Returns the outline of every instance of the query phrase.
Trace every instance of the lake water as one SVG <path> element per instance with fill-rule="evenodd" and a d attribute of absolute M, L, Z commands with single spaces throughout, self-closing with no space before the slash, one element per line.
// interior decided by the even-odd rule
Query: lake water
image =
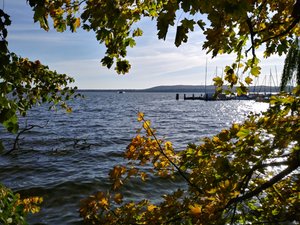
<path fill-rule="evenodd" d="M 228 128 L 232 122 L 241 122 L 251 110 L 257 112 L 267 109 L 268 104 L 251 101 L 193 101 L 175 100 L 175 93 L 128 93 L 120 94 L 112 92 L 85 92 L 85 99 L 77 99 L 71 103 L 74 112 L 68 114 L 61 110 L 48 112 L 47 107 L 39 107 L 30 111 L 26 119 L 22 119 L 21 126 L 30 125 L 39 125 L 33 129 L 23 134 L 20 141 L 20 150 L 12 152 L 10 155 L 0 156 L 0 182 L 24 195 L 33 193 L 44 198 L 41 212 L 29 218 L 30 224 L 65 225 L 81 224 L 78 211 L 80 200 L 97 191 L 104 191 L 108 189 L 110 184 L 107 174 L 114 165 L 123 162 L 122 154 L 140 126 L 137 120 L 137 111 L 145 112 L 146 119 L 150 119 L 153 127 L 157 129 L 157 135 L 173 142 L 175 150 L 181 150 L 189 143 L 200 143 L 201 138 L 216 134 L 223 128 Z M 126 195 L 129 200 L 139 200 L 143 198 L 152 197 L 156 198 L 176 186 L 174 182 L 152 178 L 148 185 L 140 186 L 133 183 L 127 187 Z M 5 141 L 6 149 L 12 148 L 14 138 L 0 129 L 1 139 Z"/>

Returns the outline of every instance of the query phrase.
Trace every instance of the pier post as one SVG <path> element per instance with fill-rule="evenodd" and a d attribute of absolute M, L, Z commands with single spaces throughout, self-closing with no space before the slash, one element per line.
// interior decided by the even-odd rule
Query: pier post
<path fill-rule="evenodd" d="M 176 100 L 179 100 L 179 94 L 177 92 L 176 96 Z"/>

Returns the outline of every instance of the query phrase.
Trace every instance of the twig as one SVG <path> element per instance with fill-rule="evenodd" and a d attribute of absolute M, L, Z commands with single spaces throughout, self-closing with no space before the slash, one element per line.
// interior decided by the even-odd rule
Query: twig
<path fill-rule="evenodd" d="M 232 216 L 231 219 L 230 225 L 233 225 L 234 224 L 234 220 L 237 208 L 237 204 L 239 203 L 235 203 Z"/>
<path fill-rule="evenodd" d="M 251 47 L 245 52 L 247 52 L 252 49 L 252 53 L 253 59 L 253 61 L 255 57 L 256 59 L 255 48 L 255 44 L 254 37 L 256 33 L 254 32 L 251 20 L 247 15 L 247 19 L 246 21 L 250 32 L 251 42 Z"/>
<path fill-rule="evenodd" d="M 12 149 L 5 153 L 4 155 L 8 155 L 9 154 L 15 150 L 18 150 L 19 148 L 19 144 L 20 136 L 24 133 L 36 127 L 41 128 L 43 128 L 43 126 L 37 125 L 27 125 L 27 120 L 26 123 L 25 128 L 18 132 L 18 133 L 15 139 Z M 48 124 L 48 121 L 47 122 Z"/>
<path fill-rule="evenodd" d="M 295 28 L 295 26 L 299 23 L 300 19 L 300 13 L 299 15 L 300 8 L 299 10 L 300 4 L 300 0 L 297 0 L 296 4 L 294 6 L 293 13 L 292 11 L 292 16 L 294 19 L 291 23 L 287 28 L 287 29 L 278 34 L 273 36 L 269 36 L 269 37 L 260 41 L 259 42 L 260 45 L 273 39 L 276 39 L 282 36 L 286 35 L 291 32 L 291 30 Z M 255 56 L 255 43 L 254 38 L 255 34 L 256 34 L 264 30 L 266 30 L 265 29 L 258 31 L 255 32 L 252 25 L 251 20 L 248 16 L 246 21 L 249 28 L 251 39 L 251 45 L 249 49 L 247 50 L 246 51 L 246 55 L 251 49 L 252 51 L 252 55 Z M 260 11 L 261 12 L 264 6 L 266 2 L 265 0 L 261 6 Z M 276 24 L 280 24 L 282 23 L 278 23 Z"/>
<path fill-rule="evenodd" d="M 229 201 L 226 205 L 225 208 L 227 208 L 231 205 L 237 203 L 238 203 L 251 198 L 257 195 L 266 189 L 270 187 L 281 180 L 289 174 L 293 172 L 295 170 L 300 166 L 300 162 L 298 158 L 299 157 L 299 153 L 298 151 L 295 157 L 295 158 L 288 163 L 290 165 L 285 169 L 283 170 L 278 174 L 273 177 L 268 181 L 264 183 L 260 186 L 252 191 L 250 191 L 247 193 L 239 197 L 234 198 L 230 200 Z M 275 164 L 279 165 L 284 163 L 284 165 L 288 162 L 274 162 L 276 163 L 264 164 L 267 165 L 275 165 Z M 251 171 L 254 171 L 253 168 Z M 252 174 L 254 172 L 250 173 Z"/>
<path fill-rule="evenodd" d="M 288 34 L 297 24 L 300 20 L 300 17 L 299 17 L 295 19 L 294 20 L 286 30 L 274 36 L 272 36 L 261 41 L 260 44 L 262 44 L 269 41 L 273 39 L 276 39 L 280 37 Z"/>
<path fill-rule="evenodd" d="M 157 138 L 148 124 L 149 123 L 145 123 L 151 135 L 155 140 L 159 147 L 159 149 L 162 155 L 172 164 L 182 177 L 186 180 L 188 184 L 196 189 L 199 193 L 203 194 L 204 192 L 199 187 L 192 183 L 189 179 L 179 167 L 166 155 L 161 146 Z M 141 117 L 144 122 L 146 122 L 146 121 L 143 116 Z"/>
<path fill-rule="evenodd" d="M 267 167 L 273 167 L 278 166 L 289 165 L 289 163 L 288 161 L 284 161 L 282 162 L 276 162 L 268 163 L 264 164 L 260 163 L 254 166 L 245 176 L 241 184 L 241 193 L 244 194 L 247 186 L 250 181 L 253 174 L 256 170 L 261 169 Z"/>

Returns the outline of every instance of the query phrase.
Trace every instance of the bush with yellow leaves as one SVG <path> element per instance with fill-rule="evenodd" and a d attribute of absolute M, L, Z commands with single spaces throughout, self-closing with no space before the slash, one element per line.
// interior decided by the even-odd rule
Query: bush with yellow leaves
<path fill-rule="evenodd" d="M 39 206 L 42 202 L 44 200 L 40 197 L 33 197 L 21 199 L 20 195 L 18 193 L 16 194 L 12 192 L 13 191 L 0 184 L 0 224 L 3 225 L 23 225 L 27 224 L 25 219 L 29 212 L 30 213 L 35 213 L 39 212 L 40 208 Z"/>

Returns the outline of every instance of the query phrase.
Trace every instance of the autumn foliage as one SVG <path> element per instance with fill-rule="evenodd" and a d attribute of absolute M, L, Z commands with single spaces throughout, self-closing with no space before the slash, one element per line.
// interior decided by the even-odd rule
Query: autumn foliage
<path fill-rule="evenodd" d="M 0 184 L 0 224 L 4 225 L 17 224 L 27 224 L 26 221 L 26 215 L 30 213 L 35 213 L 39 212 L 40 208 L 40 204 L 44 201 L 41 197 L 35 197 L 21 198 L 20 194 L 15 194 L 9 189 Z"/>

